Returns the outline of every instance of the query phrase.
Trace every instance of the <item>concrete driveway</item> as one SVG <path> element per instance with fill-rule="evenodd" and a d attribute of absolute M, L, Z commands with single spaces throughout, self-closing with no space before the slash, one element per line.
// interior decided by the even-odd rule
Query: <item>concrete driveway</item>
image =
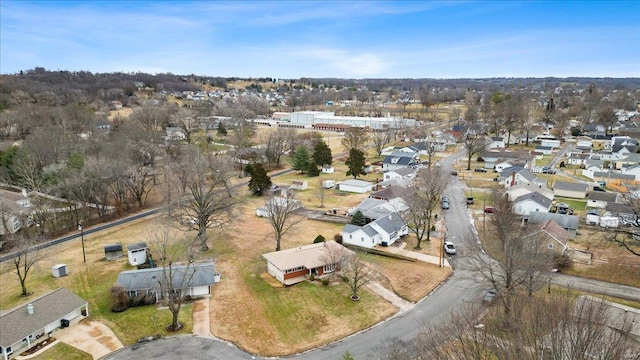
<path fill-rule="evenodd" d="M 73 347 L 92 355 L 93 359 L 99 359 L 119 349 L 123 348 L 123 344 L 107 326 L 97 321 L 86 318 L 76 323 L 72 323 L 69 327 L 56 331 L 52 335 L 58 340 Z"/>

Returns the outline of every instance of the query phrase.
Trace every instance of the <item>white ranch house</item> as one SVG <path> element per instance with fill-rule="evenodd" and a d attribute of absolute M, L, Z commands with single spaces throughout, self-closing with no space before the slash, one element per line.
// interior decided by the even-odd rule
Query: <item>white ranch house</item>
<path fill-rule="evenodd" d="M 66 288 L 59 288 L 34 299 L 8 311 L 3 311 L 0 317 L 0 354 L 2 359 L 7 360 L 15 354 L 19 354 L 26 349 L 30 348 L 46 339 L 57 329 L 75 324 L 77 319 L 87 317 L 89 314 L 87 302 Z"/>
<path fill-rule="evenodd" d="M 369 182 L 361 180 L 354 179 L 350 179 L 337 183 L 337 190 L 355 193 L 365 193 L 371 191 L 373 184 Z"/>

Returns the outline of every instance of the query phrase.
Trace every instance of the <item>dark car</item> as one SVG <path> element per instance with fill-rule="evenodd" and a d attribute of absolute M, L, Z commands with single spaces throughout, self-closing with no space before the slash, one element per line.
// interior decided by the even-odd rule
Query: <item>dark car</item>
<path fill-rule="evenodd" d="M 475 168 L 474 171 L 477 172 L 486 173 L 487 171 L 487 169 L 481 168 Z"/>
<path fill-rule="evenodd" d="M 466 200 L 466 204 L 470 205 L 473 204 L 474 204 L 474 198 L 472 197 L 467 197 Z"/>
<path fill-rule="evenodd" d="M 452 171 L 451 174 L 453 176 L 457 176 L 458 175 L 457 171 Z"/>

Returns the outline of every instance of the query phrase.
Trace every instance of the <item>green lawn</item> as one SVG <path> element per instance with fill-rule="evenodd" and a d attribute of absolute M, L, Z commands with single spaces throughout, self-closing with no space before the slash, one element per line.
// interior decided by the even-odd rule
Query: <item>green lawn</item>
<path fill-rule="evenodd" d="M 349 297 L 350 291 L 345 284 L 325 286 L 318 282 L 303 282 L 290 287 L 274 287 L 262 278 L 252 274 L 266 272 L 266 266 L 261 257 L 257 257 L 243 269 L 242 274 L 244 280 L 262 303 L 269 323 L 273 325 L 281 342 L 290 343 L 304 343 L 310 341 L 329 324 L 330 320 L 327 316 L 339 318 L 350 318 L 355 328 L 363 328 L 373 325 L 375 315 L 365 310 L 380 300 L 367 291 L 361 290 L 359 294 L 361 298 L 358 302 L 351 301 Z"/>
<path fill-rule="evenodd" d="M 32 358 L 36 360 L 56 360 L 60 359 L 71 360 L 90 360 L 94 358 L 91 355 L 66 344 L 58 341 L 57 344 L 38 355 Z"/>
<path fill-rule="evenodd" d="M 586 207 L 586 200 L 580 200 L 568 198 L 559 197 L 555 197 L 556 203 L 562 202 L 565 203 L 570 206 L 569 207 L 575 211 L 585 211 Z"/>

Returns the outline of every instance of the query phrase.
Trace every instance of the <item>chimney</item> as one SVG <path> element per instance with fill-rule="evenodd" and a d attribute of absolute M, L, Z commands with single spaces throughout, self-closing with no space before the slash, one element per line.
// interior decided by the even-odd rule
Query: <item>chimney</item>
<path fill-rule="evenodd" d="M 27 306 L 27 311 L 29 315 L 33 315 L 34 313 L 34 308 L 33 304 L 29 303 Z"/>

